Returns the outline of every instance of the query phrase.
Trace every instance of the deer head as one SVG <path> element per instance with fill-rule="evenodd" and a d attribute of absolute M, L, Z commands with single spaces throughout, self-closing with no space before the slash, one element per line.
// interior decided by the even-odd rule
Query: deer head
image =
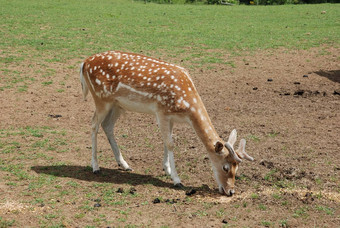
<path fill-rule="evenodd" d="M 239 165 L 242 161 L 244 159 L 251 161 L 255 160 L 245 152 L 246 139 L 241 139 L 237 150 L 234 150 L 234 145 L 237 138 L 237 133 L 235 128 L 231 133 L 228 140 L 225 144 L 219 141 L 216 142 L 215 147 L 215 156 L 211 156 L 213 167 L 215 177 L 218 184 L 220 193 L 225 194 L 228 196 L 231 196 L 235 193 L 234 188 L 235 178 L 237 170 Z"/>

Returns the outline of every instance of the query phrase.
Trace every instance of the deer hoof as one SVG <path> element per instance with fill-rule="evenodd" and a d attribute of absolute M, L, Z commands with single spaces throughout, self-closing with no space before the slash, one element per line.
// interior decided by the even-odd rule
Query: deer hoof
<path fill-rule="evenodd" d="M 96 170 L 92 172 L 96 175 L 97 175 L 101 173 L 101 171 L 100 170 Z"/>
<path fill-rule="evenodd" d="M 175 183 L 175 188 L 184 188 L 184 185 L 181 183 L 177 183 L 176 185 Z"/>

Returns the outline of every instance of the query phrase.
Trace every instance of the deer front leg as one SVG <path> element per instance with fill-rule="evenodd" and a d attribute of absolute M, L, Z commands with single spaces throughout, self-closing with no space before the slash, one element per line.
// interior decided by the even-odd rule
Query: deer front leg
<path fill-rule="evenodd" d="M 161 117 L 157 116 L 157 118 L 161 132 L 164 144 L 164 155 L 163 166 L 167 174 L 171 175 L 171 177 L 176 187 L 182 187 L 181 181 L 179 177 L 178 176 L 175 165 L 173 149 L 174 149 L 174 145 L 172 137 L 172 129 L 173 125 L 171 121 L 165 117 Z"/>
<path fill-rule="evenodd" d="M 174 158 L 173 147 L 174 149 L 173 143 L 169 144 L 167 144 L 168 150 L 169 160 L 171 172 L 171 177 L 173 181 L 175 186 L 178 187 L 183 187 L 183 186 L 179 177 L 176 170 Z"/>
<path fill-rule="evenodd" d="M 164 137 L 163 136 L 164 146 L 164 151 L 163 168 L 164 170 L 167 175 L 171 176 L 171 169 L 170 165 L 169 154 L 168 147 L 166 145 L 166 141 L 164 141 Z M 168 133 L 170 136 L 170 141 L 172 141 L 172 136 L 173 124 L 170 120 L 169 125 L 169 130 L 168 128 L 169 133 Z M 168 138 L 169 138 L 169 136 L 164 136 Z M 159 123 L 160 122 L 161 121 L 158 120 Z M 159 124 L 160 127 L 160 123 Z"/>

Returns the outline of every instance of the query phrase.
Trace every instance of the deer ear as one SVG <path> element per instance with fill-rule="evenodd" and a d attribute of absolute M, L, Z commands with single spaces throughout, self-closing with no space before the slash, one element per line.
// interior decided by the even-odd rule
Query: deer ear
<path fill-rule="evenodd" d="M 217 141 L 215 145 L 215 152 L 217 153 L 221 153 L 221 151 L 222 151 L 224 146 L 223 143 L 222 143 L 218 141 Z"/>

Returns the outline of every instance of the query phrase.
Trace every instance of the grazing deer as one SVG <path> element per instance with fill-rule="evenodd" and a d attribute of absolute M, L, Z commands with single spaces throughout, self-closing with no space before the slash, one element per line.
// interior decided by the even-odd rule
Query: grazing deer
<path fill-rule="evenodd" d="M 116 121 L 124 110 L 152 114 L 156 116 L 164 144 L 164 155 L 163 166 L 166 173 L 171 176 L 176 187 L 183 187 L 176 171 L 173 151 L 174 145 L 172 137 L 173 122 L 185 122 L 191 125 L 205 146 L 212 164 L 213 171 L 221 193 L 230 196 L 234 194 L 235 174 L 242 159 L 253 160 L 245 151 L 246 140 L 242 139 L 237 150 L 233 148 L 237 135 L 236 130 L 232 131 L 227 142 L 223 143 L 212 124 L 205 107 L 197 91 L 189 74 L 184 68 L 156 59 L 138 54 L 115 51 L 109 51 L 89 57 L 81 64 L 80 77 L 84 99 L 90 90 L 93 97 L 96 108 L 92 121 L 92 166 L 94 174 L 99 172 L 97 157 L 97 134 L 100 124 L 105 132 L 119 166 L 126 170 L 132 170 L 121 154 L 116 142 L 113 129 Z"/>

